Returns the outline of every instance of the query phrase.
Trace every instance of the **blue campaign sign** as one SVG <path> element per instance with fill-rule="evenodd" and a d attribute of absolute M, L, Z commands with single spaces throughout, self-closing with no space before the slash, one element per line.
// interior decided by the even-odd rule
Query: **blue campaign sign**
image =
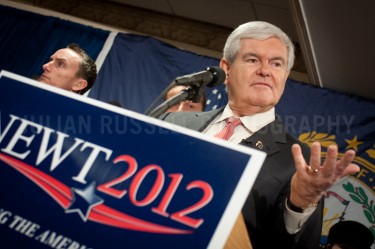
<path fill-rule="evenodd" d="M 37 82 L 2 70 L 0 79 L 0 247 L 19 248 L 68 248 L 72 249 L 95 248 L 220 248 L 224 246 L 229 234 L 265 158 L 265 153 L 237 145 L 233 145 L 205 135 L 127 110 Z"/>

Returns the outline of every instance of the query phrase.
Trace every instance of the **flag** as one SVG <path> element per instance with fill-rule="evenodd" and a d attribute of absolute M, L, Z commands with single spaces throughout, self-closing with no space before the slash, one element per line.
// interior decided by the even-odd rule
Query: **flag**
<path fill-rule="evenodd" d="M 325 158 L 328 145 L 337 145 L 339 149 L 339 157 L 343 155 L 345 151 L 350 149 L 356 152 L 354 163 L 360 166 L 360 172 L 342 179 L 333 185 L 325 194 L 325 203 L 321 243 L 324 248 L 330 228 L 339 221 L 348 220 L 354 220 L 366 225 L 375 237 L 375 226 L 374 183 L 375 177 L 374 173 L 375 165 L 375 102 L 361 98 L 305 84 L 289 79 L 286 85 L 285 91 L 280 101 L 276 107 L 276 111 L 280 115 L 287 130 L 303 142 L 309 145 L 316 141 L 321 142 L 323 158 Z"/>

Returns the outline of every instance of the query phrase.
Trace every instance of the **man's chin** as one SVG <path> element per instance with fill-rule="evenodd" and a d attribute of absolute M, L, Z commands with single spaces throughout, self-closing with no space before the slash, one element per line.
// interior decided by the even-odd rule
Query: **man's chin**
<path fill-rule="evenodd" d="M 38 81 L 45 84 L 52 85 L 51 82 L 50 82 L 46 80 L 41 77 L 40 77 Z"/>

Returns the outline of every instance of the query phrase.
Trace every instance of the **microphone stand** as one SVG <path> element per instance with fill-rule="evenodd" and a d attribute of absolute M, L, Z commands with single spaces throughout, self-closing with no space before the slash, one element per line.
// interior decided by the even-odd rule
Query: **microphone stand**
<path fill-rule="evenodd" d="M 187 100 L 193 100 L 195 103 L 198 99 L 199 101 L 200 90 L 200 86 L 194 85 L 183 90 L 179 93 L 173 97 L 165 101 L 157 107 L 151 111 L 148 115 L 149 116 L 157 118 L 159 117 L 169 109 L 175 105 Z"/>

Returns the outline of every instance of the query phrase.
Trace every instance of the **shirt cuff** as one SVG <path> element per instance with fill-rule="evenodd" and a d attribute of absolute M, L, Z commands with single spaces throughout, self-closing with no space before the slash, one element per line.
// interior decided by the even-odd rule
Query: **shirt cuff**
<path fill-rule="evenodd" d="M 305 223 L 315 210 L 317 208 L 311 208 L 306 212 L 301 213 L 292 211 L 288 206 L 285 200 L 285 204 L 286 208 L 284 214 L 284 218 L 286 229 L 289 234 L 295 234 L 300 231 L 304 223 Z"/>

